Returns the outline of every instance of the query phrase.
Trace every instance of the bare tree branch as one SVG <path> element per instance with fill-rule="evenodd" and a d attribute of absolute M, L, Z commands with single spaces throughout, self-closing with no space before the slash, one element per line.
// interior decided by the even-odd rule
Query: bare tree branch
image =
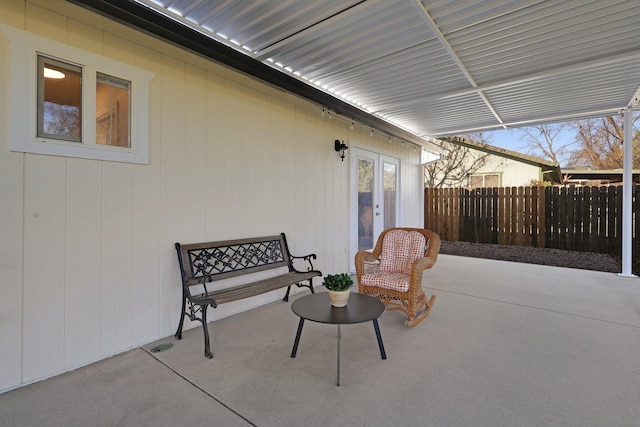
<path fill-rule="evenodd" d="M 441 141 L 441 146 L 448 150 L 444 159 L 424 166 L 424 173 L 425 187 L 431 187 L 435 188 L 446 187 L 458 187 L 467 185 L 468 176 L 476 171 L 485 165 L 489 154 L 485 153 L 445 141 Z M 487 138 L 481 134 L 465 135 L 465 137 L 481 144 L 487 144 Z"/>
<path fill-rule="evenodd" d="M 529 154 L 548 159 L 557 164 L 562 164 L 571 155 L 572 147 L 575 143 L 574 141 L 566 142 L 560 142 L 559 137 L 562 133 L 570 129 L 570 123 L 558 123 L 556 124 L 548 124 L 522 128 L 518 129 L 526 135 L 523 140 L 525 144 L 519 147 L 522 150 Z"/>
<path fill-rule="evenodd" d="M 607 169 L 615 169 L 622 168 L 624 152 L 623 148 L 624 136 L 624 118 L 620 115 L 575 121 L 572 125 L 576 131 L 577 149 L 571 154 L 569 166 L 576 168 Z M 634 127 L 632 140 L 634 157 L 633 162 L 633 168 L 640 168 L 640 132 L 635 125 L 640 118 L 640 114 L 635 114 L 633 121 Z"/>

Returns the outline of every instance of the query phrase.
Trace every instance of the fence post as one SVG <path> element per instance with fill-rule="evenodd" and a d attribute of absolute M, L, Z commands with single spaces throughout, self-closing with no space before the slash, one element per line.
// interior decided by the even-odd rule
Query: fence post
<path fill-rule="evenodd" d="M 545 209 L 546 205 L 546 199 L 545 201 L 546 192 L 544 187 L 536 187 L 536 191 L 537 195 L 535 202 L 537 207 L 536 224 L 536 246 L 542 248 L 543 248 L 545 243 L 546 223 L 545 225 L 546 211 Z"/>
<path fill-rule="evenodd" d="M 622 227 L 623 219 L 622 217 L 623 213 L 622 207 L 623 201 L 623 186 L 615 186 L 615 196 L 616 226 L 615 251 L 614 253 L 621 256 L 622 254 L 622 245 L 623 239 L 622 233 L 623 225 Z"/>

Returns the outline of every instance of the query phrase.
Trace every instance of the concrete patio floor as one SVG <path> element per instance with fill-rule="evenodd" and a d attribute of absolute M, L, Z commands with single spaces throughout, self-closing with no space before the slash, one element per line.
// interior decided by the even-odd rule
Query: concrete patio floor
<path fill-rule="evenodd" d="M 59 376 L 0 395 L 0 426 L 163 426 L 205 425 L 222 426 L 544 426 L 640 426 L 640 279 L 599 272 L 441 255 L 435 267 L 424 275 L 424 288 L 438 298 L 429 318 L 413 329 L 403 325 L 403 314 L 387 311 L 379 321 L 388 359 L 381 360 L 371 323 L 342 326 L 341 386 L 336 388 L 336 327 L 306 322 L 296 358 L 289 358 L 298 322 L 289 305 L 278 301 L 210 324 L 214 360 L 204 358 L 201 328 L 187 330 L 182 341 L 167 338 Z M 160 343 L 172 343 L 172 349 L 154 354 L 149 350 Z"/>

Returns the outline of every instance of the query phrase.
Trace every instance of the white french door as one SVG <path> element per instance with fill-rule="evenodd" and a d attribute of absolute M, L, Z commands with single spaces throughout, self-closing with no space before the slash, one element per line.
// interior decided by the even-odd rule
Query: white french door
<path fill-rule="evenodd" d="M 350 159 L 350 204 L 351 208 L 350 221 L 350 245 L 351 267 L 353 271 L 355 253 L 360 250 L 368 250 L 373 248 L 380 233 L 385 229 L 395 227 L 399 218 L 400 194 L 399 181 L 401 160 L 363 149 L 353 147 Z"/>

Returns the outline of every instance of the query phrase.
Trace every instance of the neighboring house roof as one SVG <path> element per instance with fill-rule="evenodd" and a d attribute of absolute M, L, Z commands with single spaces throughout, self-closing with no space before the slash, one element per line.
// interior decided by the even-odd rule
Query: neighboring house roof
<path fill-rule="evenodd" d="M 541 168 L 542 172 L 549 181 L 556 183 L 562 182 L 562 173 L 559 164 L 537 157 L 533 156 L 475 141 L 458 136 L 445 138 L 443 140 L 451 143 L 505 158 L 509 159 Z"/>
<path fill-rule="evenodd" d="M 623 169 L 602 170 L 580 169 L 562 169 L 562 174 L 567 177 L 568 183 L 579 181 L 596 181 L 612 183 L 621 183 L 623 179 Z M 632 181 L 640 184 L 640 169 L 632 170 Z"/>

